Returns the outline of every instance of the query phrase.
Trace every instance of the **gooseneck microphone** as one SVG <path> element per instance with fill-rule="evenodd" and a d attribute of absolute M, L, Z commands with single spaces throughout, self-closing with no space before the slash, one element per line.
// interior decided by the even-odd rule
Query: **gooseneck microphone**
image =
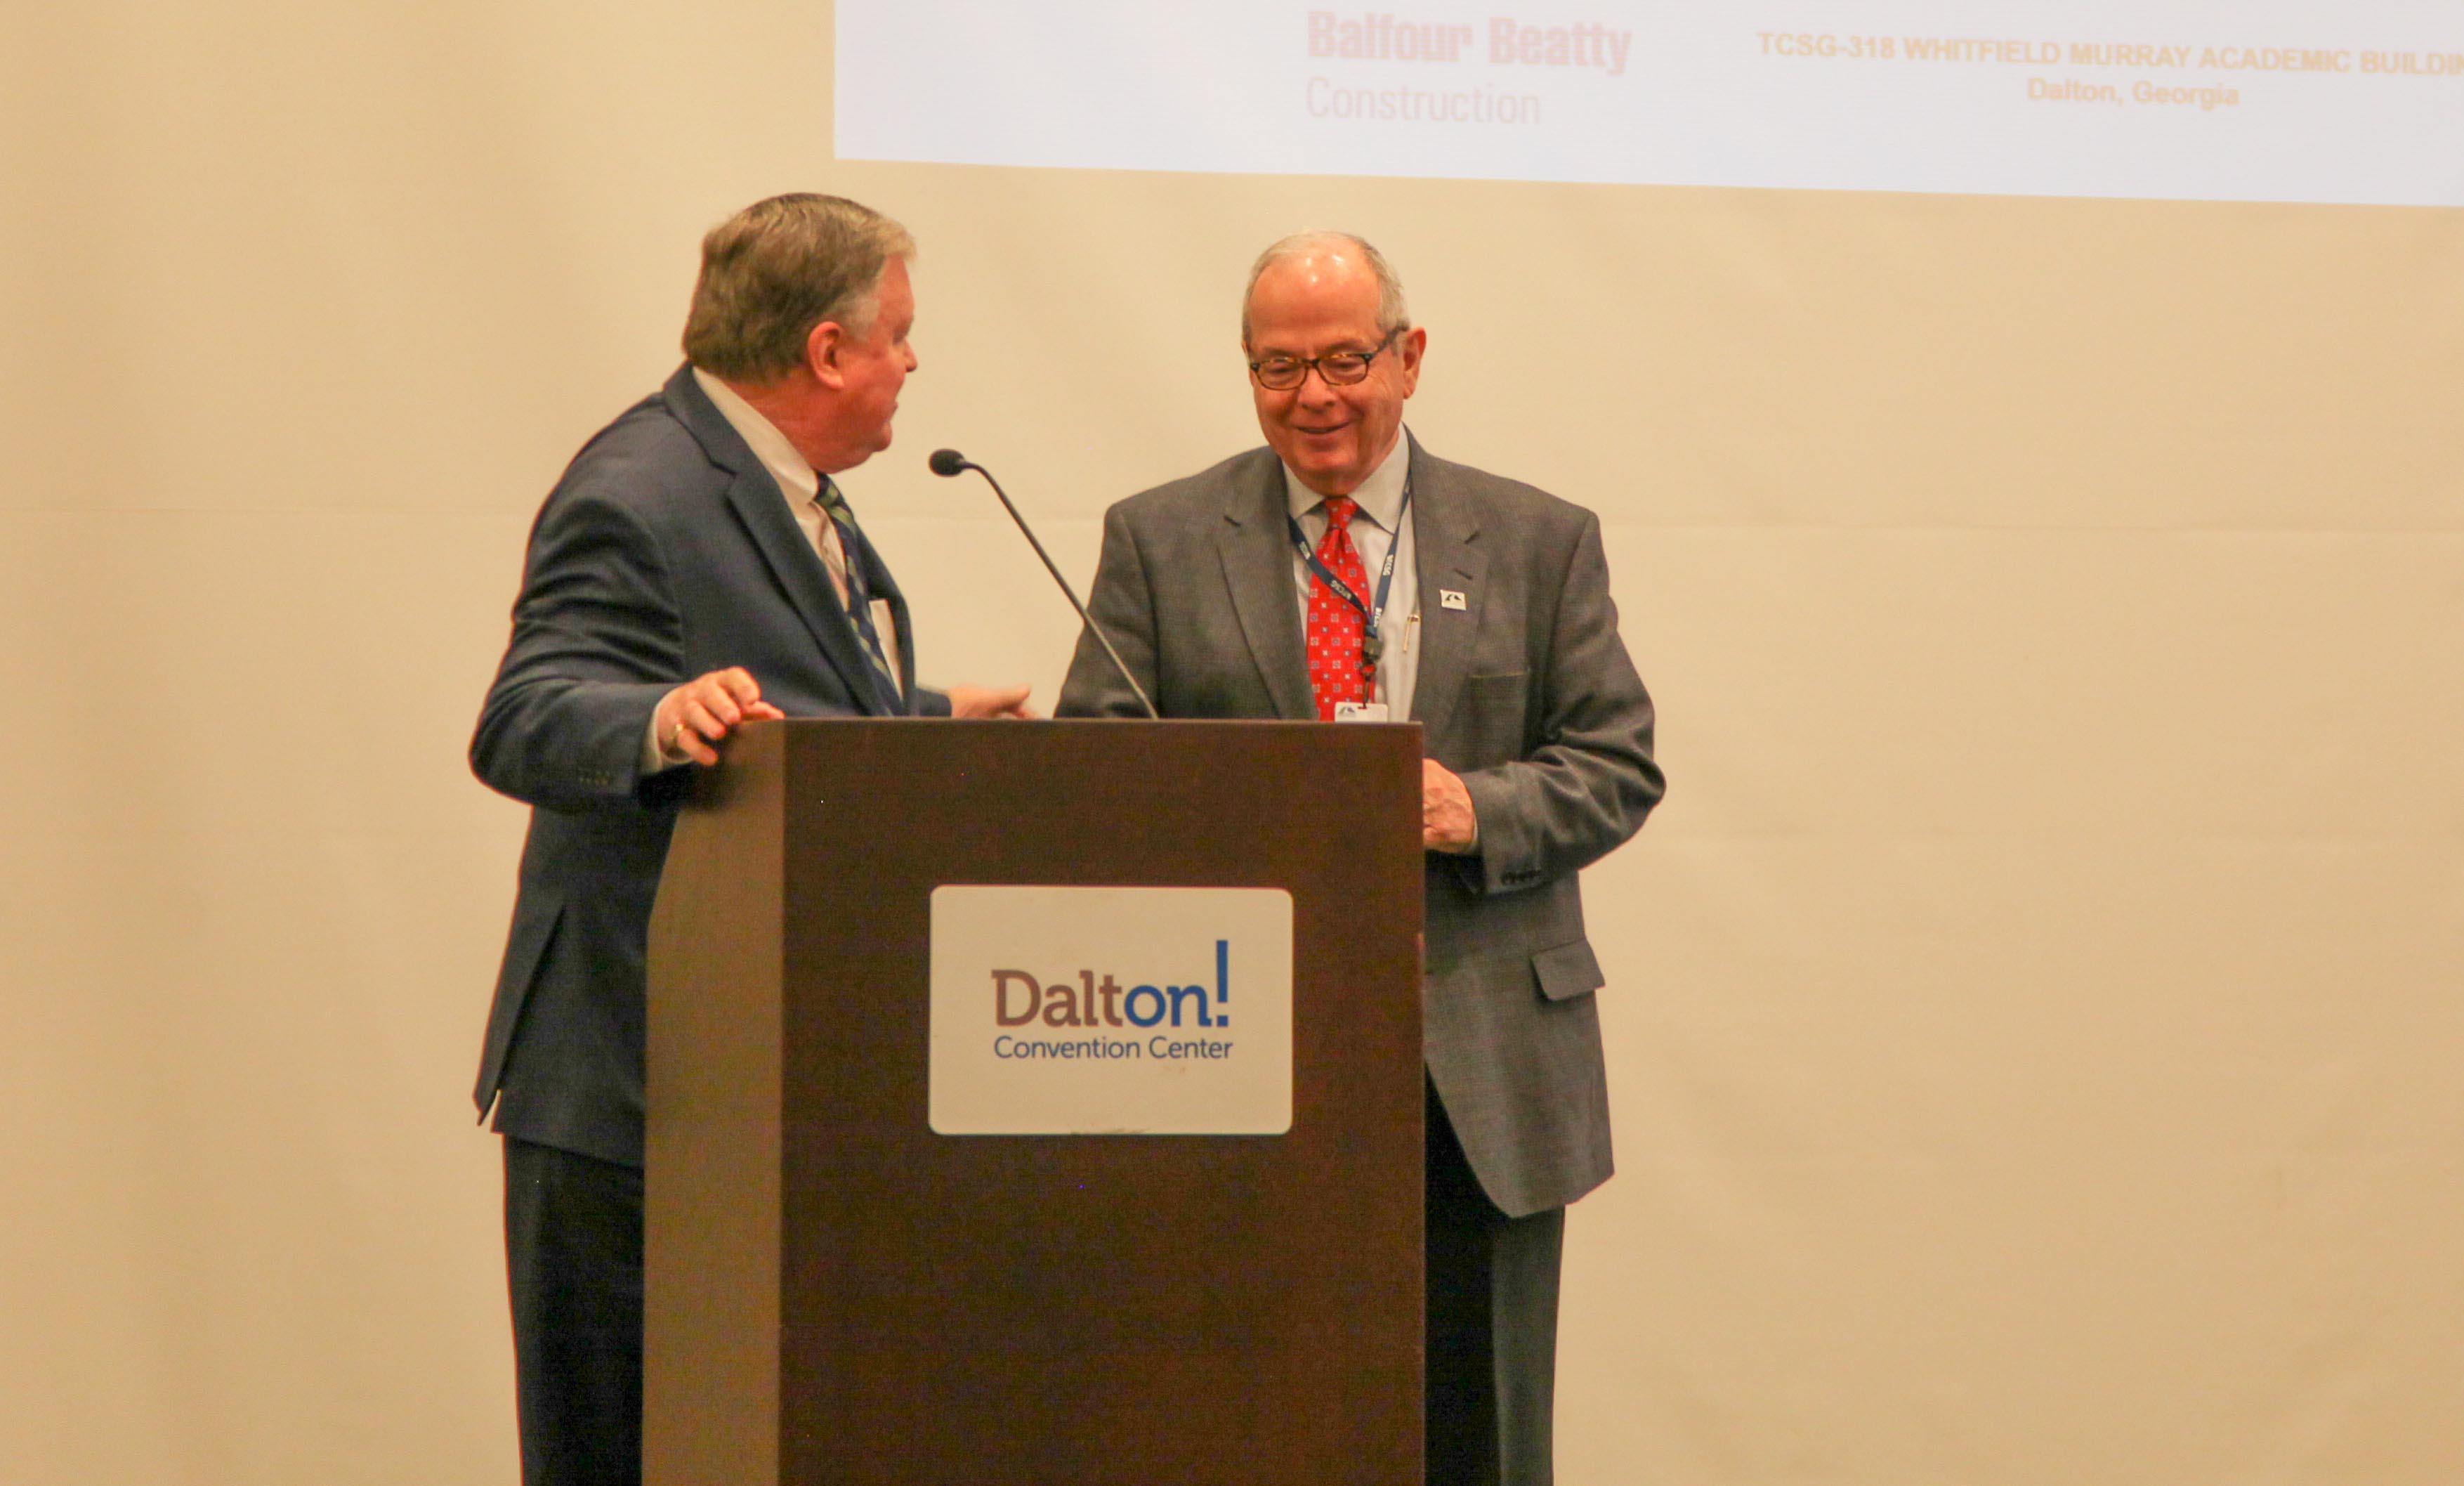
<path fill-rule="evenodd" d="M 1082 620 L 1088 632 L 1093 634 L 1151 719 L 1159 719 L 1158 712 L 1109 639 L 1075 594 L 1010 499 L 987 469 L 971 461 L 954 449 L 944 448 L 932 452 L 927 464 L 935 475 L 952 478 L 970 469 L 983 477 Z"/>

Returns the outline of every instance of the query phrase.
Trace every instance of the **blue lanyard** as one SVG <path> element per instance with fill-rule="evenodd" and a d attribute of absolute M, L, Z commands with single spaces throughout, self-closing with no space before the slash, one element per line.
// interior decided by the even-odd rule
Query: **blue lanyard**
<path fill-rule="evenodd" d="M 1374 608 L 1364 603 L 1352 588 L 1324 565 L 1310 547 L 1297 519 L 1287 512 L 1287 530 L 1296 552 L 1313 575 L 1360 614 L 1364 624 L 1363 657 L 1367 666 L 1374 669 L 1382 654 L 1381 620 L 1389 600 L 1392 579 L 1401 544 L 1402 529 L 1411 500 L 1411 488 L 1407 479 L 1375 592 Z"/>

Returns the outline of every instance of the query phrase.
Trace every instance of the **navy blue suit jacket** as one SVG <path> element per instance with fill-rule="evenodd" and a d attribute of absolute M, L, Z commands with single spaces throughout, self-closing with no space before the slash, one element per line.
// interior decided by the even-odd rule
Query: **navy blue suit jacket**
<path fill-rule="evenodd" d="M 685 367 L 585 444 L 543 505 L 532 532 L 510 643 L 470 746 L 473 770 L 490 787 L 533 806 L 513 922 L 489 1023 L 475 1096 L 483 1119 L 494 1104 L 496 1129 L 522 1139 L 635 1166 L 643 1162 L 645 974 L 648 925 L 675 812 L 690 785 L 691 766 L 644 773 L 641 757 L 656 702 L 674 686 L 712 670 L 743 665 L 770 702 L 791 716 L 880 715 L 891 710 L 871 682 L 862 644 L 820 560 L 773 479 Z M 852 556 L 896 617 L 898 668 L 912 712 L 946 716 L 948 698 L 913 687 L 913 631 L 902 596 L 875 552 L 859 537 Z"/>

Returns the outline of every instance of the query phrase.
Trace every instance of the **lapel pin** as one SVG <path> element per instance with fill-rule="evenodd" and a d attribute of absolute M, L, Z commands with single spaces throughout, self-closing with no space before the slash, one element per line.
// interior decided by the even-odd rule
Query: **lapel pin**
<path fill-rule="evenodd" d="M 1440 593 L 1441 608 L 1445 610 L 1467 610 L 1466 594 L 1462 591 L 1441 588 Z"/>

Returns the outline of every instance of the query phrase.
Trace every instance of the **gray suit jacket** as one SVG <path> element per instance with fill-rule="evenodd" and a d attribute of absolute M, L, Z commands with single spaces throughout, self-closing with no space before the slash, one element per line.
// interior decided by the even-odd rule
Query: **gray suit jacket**
<path fill-rule="evenodd" d="M 643 1163 L 646 944 L 648 924 L 676 812 L 693 769 L 640 769 L 653 708 L 670 688 L 711 670 L 744 665 L 769 700 L 790 716 L 881 714 L 892 709 L 873 684 L 859 636 L 778 485 L 686 368 L 584 445 L 542 507 L 532 533 L 509 646 L 470 745 L 473 768 L 488 786 L 533 806 L 509 940 L 485 1036 L 475 1101 L 505 1134 L 628 1165 Z M 913 685 L 913 624 L 887 568 L 860 534 L 849 556 L 893 610 L 907 711 L 947 716 L 948 698 Z"/>
<path fill-rule="evenodd" d="M 1596 517 L 1531 487 L 1433 457 L 1414 442 L 1409 460 L 1422 622 L 1413 717 L 1424 725 L 1424 752 L 1463 777 L 1479 821 L 1479 854 L 1426 857 L 1424 1046 L 1429 1074 L 1485 1192 L 1509 1216 L 1563 1206 L 1598 1185 L 1614 1170 L 1595 992 L 1603 979 L 1585 934 L 1576 872 L 1632 836 L 1665 787 L 1651 755 L 1653 707 L 1619 638 Z M 1313 719 L 1280 461 L 1261 448 L 1112 506 L 1089 610 L 1166 717 Z M 1095 640 L 1082 634 L 1056 716 L 1141 716 Z"/>

